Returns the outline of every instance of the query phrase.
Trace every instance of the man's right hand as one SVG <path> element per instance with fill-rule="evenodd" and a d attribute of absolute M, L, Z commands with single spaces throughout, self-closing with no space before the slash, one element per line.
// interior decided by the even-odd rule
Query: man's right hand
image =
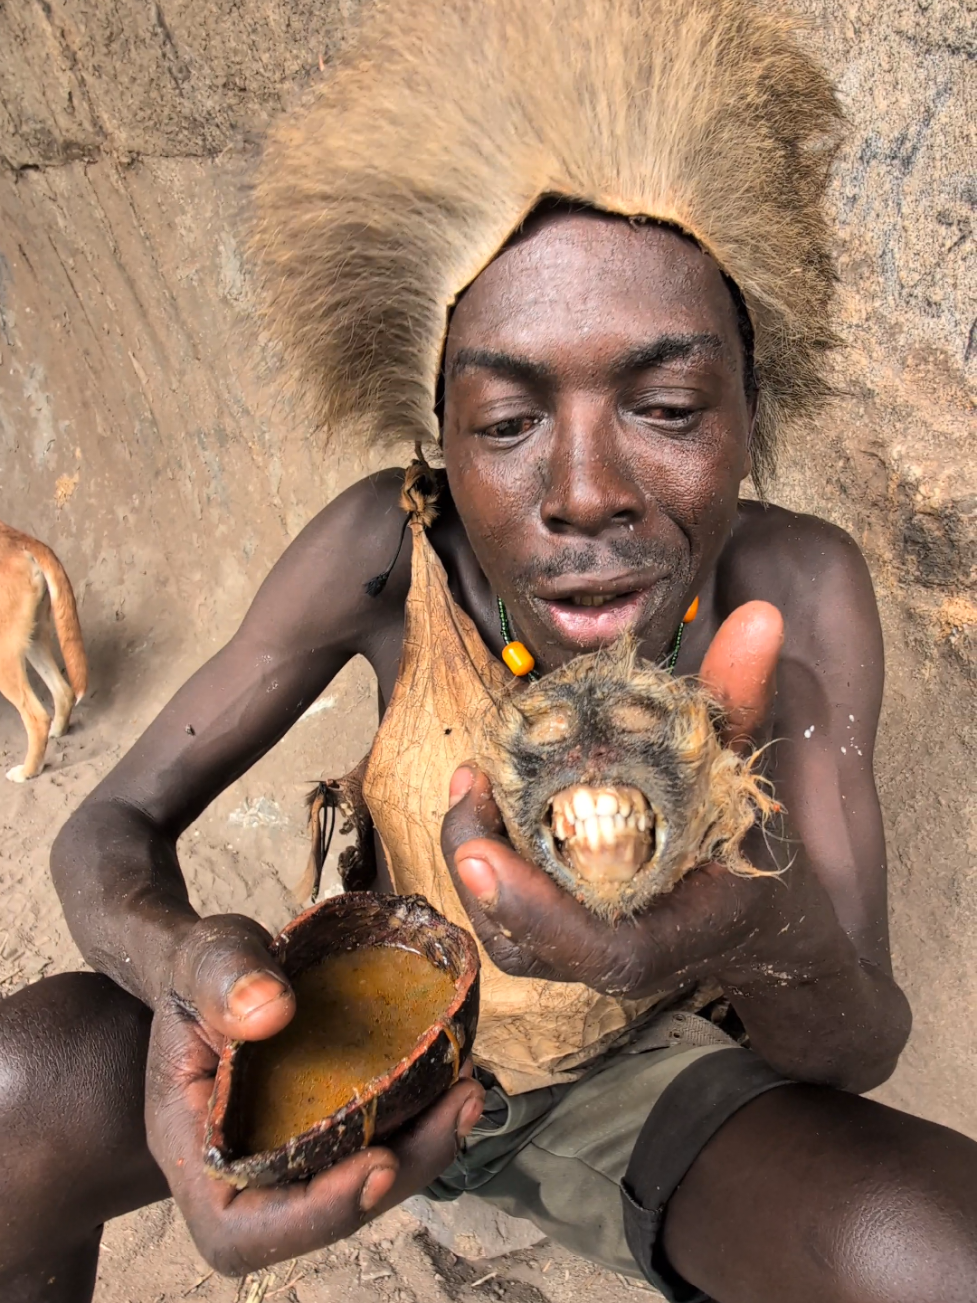
<path fill-rule="evenodd" d="M 268 952 L 269 936 L 257 923 L 238 915 L 200 919 L 185 935 L 172 964 L 172 991 L 159 1001 L 154 1018 L 147 1070 L 146 1113 L 148 1145 L 165 1176 L 203 1257 L 220 1272 L 236 1276 L 314 1250 L 351 1234 L 365 1222 L 425 1187 L 453 1161 L 460 1145 L 481 1115 L 483 1090 L 473 1079 L 463 1079 L 386 1147 L 369 1147 L 308 1182 L 242 1192 L 208 1173 L 203 1164 L 204 1133 L 219 1051 L 225 1039 L 262 1040 L 283 1029 L 295 1014 L 295 1000 L 289 983 Z"/>
<path fill-rule="evenodd" d="M 198 919 L 182 936 L 171 963 L 169 989 L 176 998 L 196 1019 L 202 1035 L 218 1053 L 225 1039 L 260 1040 L 278 1033 L 291 1021 L 295 1011 L 295 998 L 287 978 L 268 952 L 272 937 L 256 921 L 240 915 L 220 915 Z"/>

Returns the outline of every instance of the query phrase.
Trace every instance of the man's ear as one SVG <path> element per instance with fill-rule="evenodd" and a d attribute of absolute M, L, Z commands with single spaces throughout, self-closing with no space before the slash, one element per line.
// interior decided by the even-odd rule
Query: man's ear
<path fill-rule="evenodd" d="M 752 394 L 746 394 L 749 425 L 744 454 L 743 466 L 741 472 L 741 481 L 752 478 L 755 484 L 753 449 L 755 429 L 758 415 L 758 395 L 755 389 Z"/>
<path fill-rule="evenodd" d="M 746 445 L 743 452 L 743 466 L 740 470 L 740 481 L 749 480 L 753 477 L 753 432 L 757 426 L 757 399 L 748 399 L 750 418 L 749 432 L 746 436 Z"/>

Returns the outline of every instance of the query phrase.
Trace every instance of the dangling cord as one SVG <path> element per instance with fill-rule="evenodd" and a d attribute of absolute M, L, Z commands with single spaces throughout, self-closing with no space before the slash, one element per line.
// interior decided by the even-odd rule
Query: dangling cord
<path fill-rule="evenodd" d="M 392 561 L 386 570 L 364 583 L 363 588 L 367 595 L 375 598 L 382 592 L 396 563 L 399 558 L 408 526 L 410 522 L 410 516 L 406 516 L 403 523 L 397 548 Z"/>
<path fill-rule="evenodd" d="M 385 570 L 364 583 L 363 588 L 367 595 L 377 598 L 383 590 L 400 556 L 409 522 L 416 518 L 425 529 L 430 527 L 436 517 L 437 484 L 432 471 L 423 455 L 420 444 L 415 444 L 415 458 L 406 469 L 400 500 L 401 509 L 406 513 L 399 537 L 398 545 L 391 562 Z"/>
<path fill-rule="evenodd" d="M 666 663 L 666 668 L 669 673 L 674 672 L 681 645 L 684 628 L 684 622 L 679 625 L 675 638 L 671 652 Z"/>
<path fill-rule="evenodd" d="M 512 639 L 507 611 L 501 598 L 497 598 L 501 632 L 504 643 L 502 658 L 513 674 L 519 677 L 525 677 L 534 682 L 540 678 L 539 672 L 534 669 L 535 663 L 532 655 L 522 642 Z M 672 649 L 666 662 L 666 668 L 669 673 L 673 673 L 679 654 L 685 625 L 694 621 L 698 611 L 698 595 L 693 600 L 677 630 Z"/>
<path fill-rule="evenodd" d="M 666 663 L 666 668 L 669 673 L 673 673 L 679 654 L 685 626 L 695 621 L 698 612 L 699 600 L 698 595 L 696 595 L 686 612 L 677 630 L 672 650 Z"/>

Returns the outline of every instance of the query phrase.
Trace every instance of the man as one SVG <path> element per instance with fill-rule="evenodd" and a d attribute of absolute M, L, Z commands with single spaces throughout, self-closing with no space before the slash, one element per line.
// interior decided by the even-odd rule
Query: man
<path fill-rule="evenodd" d="M 262 245 L 286 331 L 304 350 L 330 420 L 401 435 L 430 427 L 437 398 L 445 471 L 406 494 L 402 472 L 384 472 L 347 490 L 302 531 L 262 587 L 238 634 L 182 690 L 58 836 L 52 864 L 73 934 L 97 973 L 49 978 L 0 1005 L 4 1134 L 0 1260 L 5 1300 L 90 1298 L 103 1220 L 172 1192 L 207 1260 L 235 1274 L 324 1246 L 421 1188 L 443 1198 L 469 1187 L 591 1256 L 653 1281 L 672 1299 L 757 1303 L 965 1303 L 977 1290 L 977 1147 L 962 1136 L 857 1097 L 889 1075 L 908 1034 L 908 1009 L 888 970 L 883 839 L 871 757 L 882 687 L 882 645 L 869 576 L 853 542 L 827 523 L 736 499 L 741 480 L 767 460 L 779 422 L 806 410 L 818 389 L 829 275 L 818 208 L 824 181 L 823 137 L 836 119 L 831 93 L 779 24 L 730 2 L 631 9 L 540 1 L 430 14 L 420 5 L 380 9 L 309 115 L 283 130 L 264 171 Z M 364 792 L 389 856 L 376 885 L 404 889 L 418 873 L 474 928 L 486 953 L 483 1025 L 490 1052 L 411 1129 L 299 1186 L 237 1192 L 205 1175 L 200 1151 L 217 1047 L 224 1036 L 261 1040 L 287 1024 L 295 1003 L 258 923 L 236 916 L 200 920 L 190 906 L 176 856 L 176 839 L 216 794 L 274 744 L 352 655 L 365 655 L 377 673 L 383 717 Z M 694 597 L 699 611 L 680 639 L 675 673 L 700 673 L 726 704 L 728 741 L 776 737 L 768 773 L 788 813 L 789 867 L 782 878 L 741 879 L 705 864 L 631 924 L 614 927 L 593 916 L 509 847 L 484 777 L 466 764 L 464 712 L 446 726 L 425 705 L 448 700 L 443 658 L 475 677 L 501 671 L 499 601 L 543 672 L 631 630 L 648 659 L 665 660 Z M 694 995 L 713 981 L 726 993 L 751 1042 L 745 1050 L 702 1015 Z M 533 1015 L 572 1006 L 565 1043 L 534 1057 Z M 424 783 L 389 743 L 419 736 L 431 756 L 442 747 Z M 499 1009 L 526 994 L 508 1050 Z M 781 867 L 758 834 L 746 846 L 757 868 Z M 398 823 L 413 812 L 420 842 L 398 841 Z"/>

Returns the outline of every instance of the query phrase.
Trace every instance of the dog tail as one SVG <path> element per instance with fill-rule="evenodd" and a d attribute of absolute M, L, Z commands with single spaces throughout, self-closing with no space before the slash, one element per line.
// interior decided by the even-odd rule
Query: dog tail
<path fill-rule="evenodd" d="M 54 623 L 60 645 L 68 679 L 75 695 L 75 703 L 80 702 L 86 690 L 88 681 L 88 667 L 73 589 L 65 570 L 54 553 L 44 545 L 32 540 L 29 550 L 43 574 L 50 594 Z"/>

